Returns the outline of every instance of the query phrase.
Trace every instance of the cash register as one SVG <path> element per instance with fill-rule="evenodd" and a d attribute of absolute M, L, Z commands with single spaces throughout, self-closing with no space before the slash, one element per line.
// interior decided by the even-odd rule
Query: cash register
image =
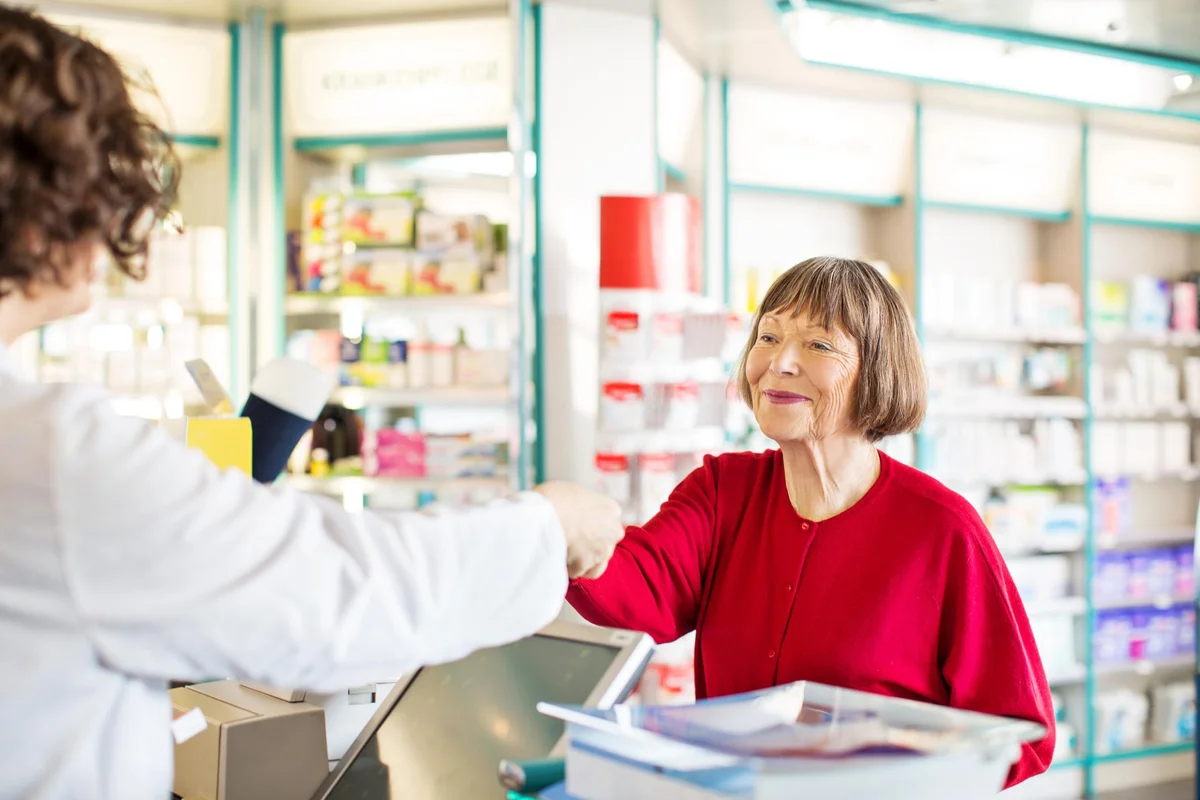
<path fill-rule="evenodd" d="M 646 635 L 556 621 L 537 635 L 503 647 L 480 651 L 451 664 L 422 669 L 398 683 L 312 800 L 483 800 L 507 796 L 497 779 L 497 764 L 508 758 L 536 758 L 565 753 L 564 723 L 538 713 L 538 702 L 574 702 L 606 709 L 625 699 L 635 687 L 650 656 L 653 644 Z"/>
<path fill-rule="evenodd" d="M 456 662 L 422 668 L 399 679 L 331 772 L 326 767 L 327 734 L 314 737 L 314 729 L 324 732 L 324 709 L 306 702 L 286 703 L 277 692 L 267 693 L 233 681 L 173 690 L 178 715 L 185 695 L 208 717 L 209 732 L 176 748 L 176 796 L 192 800 L 483 800 L 506 797 L 497 779 L 497 765 L 504 759 L 536 759 L 565 753 L 563 722 L 537 712 L 538 702 L 608 708 L 625 699 L 635 687 L 652 652 L 652 641 L 642 634 L 557 620 L 532 637 L 506 645 L 478 651 Z"/>

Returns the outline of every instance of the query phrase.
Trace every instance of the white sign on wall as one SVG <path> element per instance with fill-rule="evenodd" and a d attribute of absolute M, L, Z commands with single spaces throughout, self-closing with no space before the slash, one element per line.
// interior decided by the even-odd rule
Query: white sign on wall
<path fill-rule="evenodd" d="M 505 17 L 482 18 L 292 32 L 284 34 L 284 103 L 290 135 L 299 138 L 342 138 L 483 129 L 506 128 L 512 107 L 513 60 L 509 22 Z"/>
<path fill-rule="evenodd" d="M 1089 137 L 1088 197 L 1091 215 L 1179 223 L 1200 223 L 1200 145 L 1158 140 L 1094 130 Z"/>
<path fill-rule="evenodd" d="M 61 26 L 78 31 L 115 57 L 138 85 L 153 85 L 154 93 L 134 92 L 139 107 L 166 130 L 176 134 L 200 136 L 223 136 L 227 131 L 230 97 L 230 70 L 231 48 L 229 33 L 222 27 L 195 27 L 51 13 L 48 18 Z"/>
<path fill-rule="evenodd" d="M 692 138 L 702 127 L 700 114 L 704 97 L 704 82 L 702 77 L 667 40 L 659 38 L 657 45 L 657 137 L 660 157 L 668 163 L 681 168 L 686 162 L 687 151 Z"/>
<path fill-rule="evenodd" d="M 922 111 L 922 138 L 923 196 L 930 201 L 1024 210 L 1050 214 L 1065 213 L 1072 208 L 1080 169 L 1081 130 L 1078 125 L 1016 121 L 933 108 Z"/>
<path fill-rule="evenodd" d="M 912 151 L 914 111 L 910 103 L 895 101 L 858 101 L 731 84 L 727 94 L 729 178 L 734 183 L 880 197 L 903 194 Z"/>

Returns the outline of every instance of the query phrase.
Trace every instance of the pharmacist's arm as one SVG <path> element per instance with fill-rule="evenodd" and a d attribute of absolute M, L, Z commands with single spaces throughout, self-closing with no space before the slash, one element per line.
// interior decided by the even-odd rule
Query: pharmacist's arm
<path fill-rule="evenodd" d="M 646 632 L 658 643 L 674 641 L 695 628 L 705 568 L 713 545 L 716 501 L 716 458 L 709 456 L 672 493 L 657 515 L 642 527 L 629 527 L 603 574 L 595 580 L 583 579 L 573 581 L 567 595 L 568 602 L 586 619 L 595 624 Z"/>
<path fill-rule="evenodd" d="M 942 672 L 950 691 L 950 706 L 1041 723 L 1050 733 L 1041 741 L 1023 745 L 1020 758 L 1009 773 L 1007 787 L 1045 771 L 1051 762 L 1055 741 L 1055 724 L 1050 690 L 1025 609 L 1003 559 L 980 520 L 976 531 L 955 541 L 950 549 L 940 640 Z"/>
<path fill-rule="evenodd" d="M 236 676 L 284 687 L 328 690 L 393 677 L 418 665 L 453 660 L 476 649 L 525 637 L 552 620 L 561 608 L 567 583 L 565 539 L 552 506 L 536 495 L 437 516 L 416 513 L 350 516 L 337 504 L 282 489 L 267 489 L 236 472 L 219 472 L 204 457 L 140 422 L 115 416 L 103 396 L 81 391 L 59 409 L 55 506 L 67 578 L 80 618 L 105 663 L 130 674 L 184 680 Z"/>

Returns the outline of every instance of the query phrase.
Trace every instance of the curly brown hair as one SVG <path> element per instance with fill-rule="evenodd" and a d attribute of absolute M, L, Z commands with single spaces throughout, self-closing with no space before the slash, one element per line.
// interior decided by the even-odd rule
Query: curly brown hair
<path fill-rule="evenodd" d="M 63 30 L 32 11 L 0 6 L 0 299 L 14 290 L 27 291 L 31 282 L 64 283 L 64 270 L 82 244 L 99 239 L 107 248 L 117 268 L 134 279 L 143 278 L 148 239 L 153 227 L 170 211 L 181 172 L 168 136 L 134 105 L 124 71 L 110 54 L 83 38 Z"/>

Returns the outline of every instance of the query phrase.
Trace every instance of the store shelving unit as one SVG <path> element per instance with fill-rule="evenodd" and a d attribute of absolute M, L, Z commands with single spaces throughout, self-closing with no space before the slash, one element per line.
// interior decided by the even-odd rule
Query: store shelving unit
<path fill-rule="evenodd" d="M 429 211 L 450 215 L 480 214 L 507 227 L 506 247 L 496 254 L 508 263 L 505 286 L 488 285 L 473 294 L 373 295 L 289 291 L 279 298 L 285 338 L 304 330 L 336 330 L 353 340 L 373 326 L 390 325 L 437 337 L 449 346 L 457 330 L 503 358 L 508 367 L 507 384 L 500 386 L 341 386 L 331 401 L 386 426 L 396 417 L 410 417 L 421 430 L 445 434 L 478 432 L 486 437 L 502 436 L 509 462 L 496 477 L 453 479 L 289 476 L 289 481 L 300 488 L 342 496 L 348 507 L 387 502 L 392 494 L 459 498 L 466 491 L 501 493 L 507 488 L 525 488 L 533 478 L 538 426 L 531 385 L 535 352 L 534 327 L 530 173 L 520 166 L 528 162 L 530 124 L 524 88 L 525 50 L 532 22 L 527 3 L 516 3 L 511 15 L 393 21 L 375 29 L 278 30 L 278 80 L 285 101 L 276 145 L 288 176 L 281 198 L 291 207 L 301 192 L 319 185 L 376 194 L 415 190 Z M 373 47 L 378 59 L 398 41 L 413 37 L 447 38 L 447 47 L 473 40 L 483 48 L 479 60 L 495 59 L 496 84 L 488 96 L 475 87 L 446 84 L 444 97 L 414 96 L 403 114 L 380 121 L 360 111 L 351 121 L 337 117 L 335 109 L 312 108 L 304 96 L 304 81 L 315 80 L 305 58 L 304 47 Z M 405 88 L 380 87 L 377 103 L 406 105 L 388 91 L 404 94 Z M 401 48 L 396 48 L 397 68 L 407 67 Z"/>
<path fill-rule="evenodd" d="M 1144 203 L 1139 215 L 1095 203 L 1137 194 L 1107 186 L 1097 170 L 1111 169 L 1117 157 L 1096 158 L 1096 128 L 1121 130 L 1124 117 L 1109 115 L 1093 120 L 1071 106 L 1029 100 L 1023 114 L 957 108 L 953 100 L 909 100 L 914 122 L 903 153 L 875 162 L 877 178 L 894 177 L 883 189 L 862 190 L 863 175 L 830 154 L 820 136 L 770 138 L 772 125 L 786 126 L 790 108 L 808 108 L 807 119 L 821 118 L 821 129 L 855 129 L 853 147 L 870 148 L 848 118 L 872 112 L 847 107 L 847 101 L 733 83 L 724 90 L 726 296 L 736 309 L 746 303 L 742 277 L 749 263 L 779 271 L 807 256 L 827 253 L 885 260 L 900 277 L 931 369 L 931 405 L 912 460 L 987 509 L 990 497 L 1050 492 L 1073 511 L 1077 534 L 1010 544 L 998 538 L 1015 574 L 1046 559 L 1069 565 L 1063 595 L 1028 597 L 1027 610 L 1046 645 L 1075 642 L 1075 661 L 1047 663 L 1048 674 L 1078 737 L 1074 752 L 1061 752 L 1049 779 L 1061 792 L 1089 794 L 1122 784 L 1133 770 L 1145 782 L 1179 772 L 1192 742 L 1147 742 L 1111 753 L 1098 739 L 1101 725 L 1095 703 L 1113 688 L 1143 691 L 1163 682 L 1190 680 L 1196 656 L 1175 654 L 1096 663 L 1097 623 L 1105 615 L 1148 609 L 1163 611 L 1193 606 L 1194 591 L 1159 591 L 1151 596 L 1094 597 L 1098 556 L 1189 546 L 1195 541 L 1200 472 L 1195 459 L 1154 468 L 1097 460 L 1097 424 L 1174 422 L 1187 427 L 1191 452 L 1197 412 L 1183 401 L 1152 407 L 1102 405 L 1091 385 L 1096 366 L 1114 366 L 1134 348 L 1162 352 L 1177 369 L 1200 343 L 1198 331 L 1136 330 L 1098 326 L 1093 307 L 1095 280 L 1130 280 L 1138 271 L 1176 280 L 1200 266 L 1200 206 L 1179 188 L 1180 208 Z M 959 450 L 988 454 L 981 462 L 1019 462 L 964 442 L 962 425 L 998 426 L 1026 434 L 1050 423 L 1072 433 L 1044 450 L 1058 454 L 1072 440 L 1075 458 L 964 477 L 961 464 L 937 463 L 938 431 L 949 434 Z M 939 367 L 948 352 L 976 370 L 987 360 L 1040 353 L 1071 368 L 1053 387 L 994 388 L 964 396 L 949 394 Z M 1018 280 L 1069 288 L 1050 318 L 1032 319 L 995 308 Z M 1100 482 L 1118 478 L 1131 482 L 1133 521 L 1116 536 L 1108 534 L 1096 509 L 1105 501 Z M 993 287 L 969 303 L 938 288 L 943 275 Z M 1143 134 L 1151 152 L 1159 139 L 1180 139 L 1199 154 L 1200 126 Z M 771 96 L 780 121 L 770 120 L 746 95 Z M 880 96 L 873 109 L 881 117 L 897 105 L 891 96 Z M 839 168 L 852 178 L 817 183 L 810 177 L 836 174 Z M 1126 152 L 1129 172 L 1137 170 L 1137 150 Z M 1185 161 L 1179 183 L 1190 181 L 1192 161 Z M 1166 252 L 1169 265 L 1147 260 Z M 759 141 L 744 131 L 766 131 Z"/>

